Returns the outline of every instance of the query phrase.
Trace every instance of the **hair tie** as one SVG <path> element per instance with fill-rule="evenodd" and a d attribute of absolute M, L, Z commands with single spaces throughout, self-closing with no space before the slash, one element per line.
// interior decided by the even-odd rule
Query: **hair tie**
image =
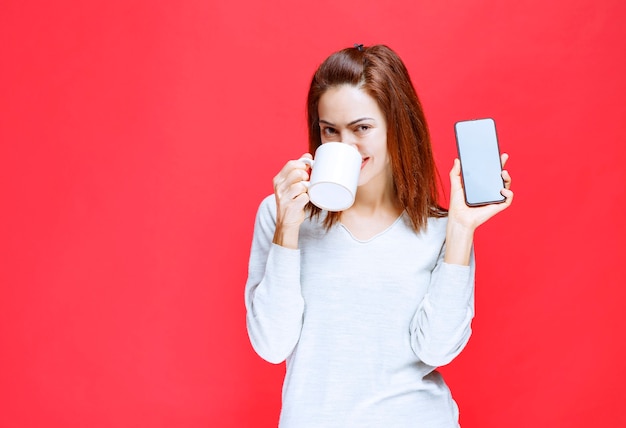
<path fill-rule="evenodd" d="M 354 46 L 358 51 L 363 52 L 364 50 L 363 46 L 365 45 L 361 44 L 354 44 Z"/>

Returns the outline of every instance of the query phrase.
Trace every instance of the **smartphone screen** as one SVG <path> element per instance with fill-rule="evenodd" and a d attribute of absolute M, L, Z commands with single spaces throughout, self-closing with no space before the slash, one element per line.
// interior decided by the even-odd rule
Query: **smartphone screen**
<path fill-rule="evenodd" d="M 466 203 L 469 207 L 503 202 L 505 199 L 500 192 L 504 187 L 504 182 L 501 176 L 502 169 L 499 149 L 494 119 L 489 118 L 461 121 L 455 123 L 455 131 L 458 153 L 461 164 L 461 171 Z"/>

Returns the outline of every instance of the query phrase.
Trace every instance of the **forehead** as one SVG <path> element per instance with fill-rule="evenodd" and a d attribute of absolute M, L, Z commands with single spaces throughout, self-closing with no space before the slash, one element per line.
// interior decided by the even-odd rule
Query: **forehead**
<path fill-rule="evenodd" d="M 357 118 L 367 117 L 379 120 L 383 120 L 383 114 L 375 99 L 363 90 L 355 86 L 349 85 L 343 85 L 329 88 L 320 98 L 318 108 L 319 119 L 334 123 L 348 123 Z"/>

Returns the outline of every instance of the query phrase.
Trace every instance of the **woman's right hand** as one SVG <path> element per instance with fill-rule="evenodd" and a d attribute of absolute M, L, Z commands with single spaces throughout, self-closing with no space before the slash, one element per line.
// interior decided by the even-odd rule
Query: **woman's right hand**
<path fill-rule="evenodd" d="M 305 184 L 309 179 L 309 173 L 310 167 L 304 162 L 300 160 L 290 160 L 273 179 L 274 191 L 277 208 L 277 220 L 276 229 L 273 242 L 284 247 L 296 249 L 298 244 L 299 228 L 305 218 L 305 213 L 304 209 L 309 200 L 307 184 Z M 312 159 L 311 154 L 307 153 L 300 157 Z"/>

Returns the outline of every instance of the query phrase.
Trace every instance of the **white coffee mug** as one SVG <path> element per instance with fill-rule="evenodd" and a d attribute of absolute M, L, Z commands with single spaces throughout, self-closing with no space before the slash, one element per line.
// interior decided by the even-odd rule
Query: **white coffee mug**
<path fill-rule="evenodd" d="M 361 156 L 357 149 L 350 145 L 339 142 L 328 142 L 319 146 L 315 153 L 314 160 L 307 158 L 301 158 L 300 160 L 310 165 L 312 169 L 309 182 L 307 184 L 310 201 L 318 207 L 328 211 L 342 211 L 350 207 L 354 203 L 362 161 Z"/>

